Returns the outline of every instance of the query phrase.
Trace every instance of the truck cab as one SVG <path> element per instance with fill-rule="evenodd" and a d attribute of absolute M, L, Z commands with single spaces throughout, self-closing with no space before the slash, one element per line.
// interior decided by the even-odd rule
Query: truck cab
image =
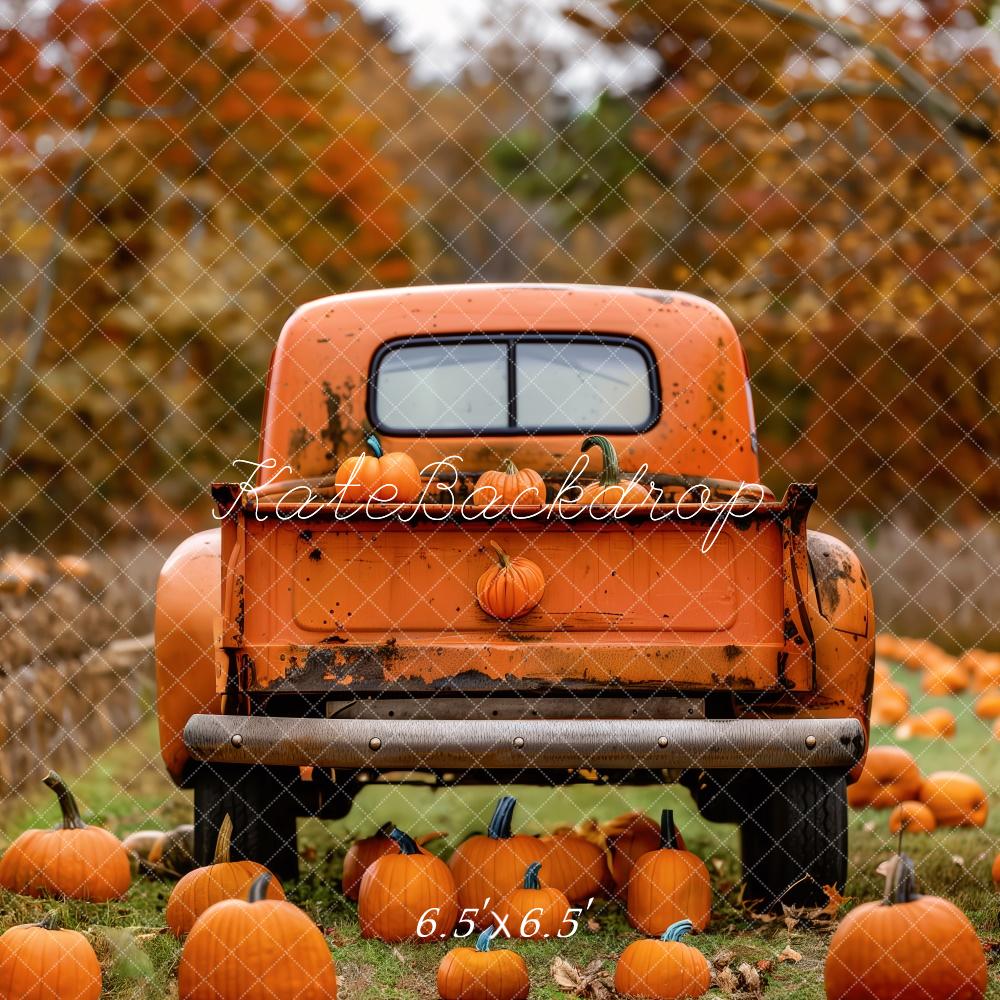
<path fill-rule="evenodd" d="M 780 500 L 762 485 L 746 358 L 731 323 L 717 307 L 692 295 L 643 289 L 519 284 L 428 287 L 338 295 L 300 307 L 282 330 L 268 374 L 259 457 L 241 481 L 213 485 L 220 527 L 185 540 L 163 567 L 157 597 L 158 706 L 163 761 L 178 784 L 195 790 L 196 850 L 207 861 L 222 817 L 233 816 L 233 855 L 263 861 L 287 877 L 297 871 L 296 816 L 344 817 L 359 790 L 374 781 L 420 780 L 437 784 L 684 783 L 706 819 L 740 823 L 746 897 L 768 905 L 820 902 L 825 885 L 843 886 L 847 870 L 845 786 L 864 761 L 874 660 L 874 620 L 869 582 L 856 554 L 835 538 L 806 528 L 816 486 L 794 483 Z M 422 474 L 419 498 L 349 503 L 336 475 L 344 460 L 370 451 L 373 434 L 383 452 L 408 454 Z M 515 620 L 497 620 L 479 605 L 475 588 L 496 547 L 536 562 L 546 581 L 539 605 Z M 648 496 L 643 502 L 581 504 L 577 496 L 599 473 L 596 450 L 580 448 L 597 434 Z M 544 481 L 544 501 L 506 506 L 480 502 L 476 481 L 505 462 L 537 471 Z"/>

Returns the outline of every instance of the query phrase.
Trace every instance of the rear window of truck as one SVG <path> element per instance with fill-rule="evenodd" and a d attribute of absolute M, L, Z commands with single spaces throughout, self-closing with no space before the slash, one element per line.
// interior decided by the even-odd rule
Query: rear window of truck
<path fill-rule="evenodd" d="M 655 361 L 647 346 L 631 338 L 573 334 L 512 334 L 506 335 L 415 338 L 387 343 L 375 354 L 369 381 L 369 416 L 376 429 L 390 435 L 572 433 L 634 433 L 649 429 L 659 417 L 659 392 Z"/>

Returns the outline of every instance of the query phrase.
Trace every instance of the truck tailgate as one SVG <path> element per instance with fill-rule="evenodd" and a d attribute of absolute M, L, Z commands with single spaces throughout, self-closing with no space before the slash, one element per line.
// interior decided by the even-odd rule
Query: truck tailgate
<path fill-rule="evenodd" d="M 717 514 L 691 507 L 654 522 L 647 508 L 613 521 L 587 513 L 572 521 L 546 516 L 471 521 L 430 508 L 406 508 L 399 517 L 371 519 L 361 510 L 346 518 L 319 506 L 291 516 L 275 505 L 244 506 L 217 492 L 224 520 L 224 557 L 239 582 L 226 597 L 220 631 L 219 690 L 234 660 L 239 664 L 243 689 L 274 691 L 345 689 L 535 688 L 552 684 L 625 685 L 685 690 L 807 690 L 812 684 L 814 650 L 800 590 L 808 584 L 804 522 L 814 492 L 794 486 L 781 503 L 766 504 L 747 517 L 731 518 L 710 546 L 705 539 Z M 492 560 L 491 540 L 512 555 L 525 555 L 543 567 L 547 586 L 540 606 L 515 622 L 499 622 L 482 612 L 475 599 L 476 580 Z"/>

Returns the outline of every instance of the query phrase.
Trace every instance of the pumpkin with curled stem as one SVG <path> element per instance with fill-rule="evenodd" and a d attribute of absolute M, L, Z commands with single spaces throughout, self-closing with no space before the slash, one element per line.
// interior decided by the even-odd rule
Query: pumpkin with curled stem
<path fill-rule="evenodd" d="M 480 475 L 472 492 L 478 506 L 491 507 L 513 505 L 537 505 L 544 504 L 546 497 L 545 484 L 540 474 L 532 469 L 518 469 L 510 458 L 502 460 L 499 470 L 490 470 Z"/>
<path fill-rule="evenodd" d="M 61 823 L 52 830 L 32 829 L 24 832 L 9 846 L 0 862 L 0 885 L 13 892 L 31 896 L 58 896 L 95 902 L 103 902 L 123 896 L 131 884 L 130 856 L 119 839 L 106 830 L 88 825 L 82 820 L 76 801 L 59 776 L 51 770 L 42 780 L 57 796 L 62 816 Z"/>
<path fill-rule="evenodd" d="M 335 484 L 339 491 L 342 501 L 346 503 L 363 503 L 371 499 L 388 503 L 413 503 L 421 496 L 422 482 L 419 469 L 413 459 L 404 452 L 385 452 L 376 434 L 369 434 L 364 442 L 372 453 L 347 458 L 338 467 L 335 477 Z"/>
<path fill-rule="evenodd" d="M 505 924 L 508 935 L 512 937 L 534 940 L 556 938 L 567 917 L 570 905 L 566 895 L 558 888 L 542 886 L 540 879 L 542 863 L 536 861 L 528 865 L 521 886 L 510 892 L 499 909 L 508 917 Z"/>
<path fill-rule="evenodd" d="M 449 867 L 439 858 L 421 849 L 411 837 L 395 828 L 389 834 L 399 847 L 399 853 L 385 854 L 368 867 L 363 876 L 360 887 L 358 913 L 362 936 L 387 942 L 420 941 L 430 936 L 429 925 L 422 923 L 425 914 L 433 911 L 434 926 L 433 935 L 437 937 L 447 936 L 454 929 L 458 916 L 455 880 Z"/>
<path fill-rule="evenodd" d="M 50 913 L 37 923 L 12 927 L 0 936 L 0 997 L 12 1000 L 99 1000 L 102 988 L 102 973 L 96 954 L 84 935 L 76 931 L 59 928 L 55 913 Z"/>
<path fill-rule="evenodd" d="M 904 854 L 894 856 L 887 866 L 886 890 L 882 901 L 861 904 L 846 915 L 831 938 L 824 973 L 827 1000 L 882 1000 L 886 998 L 919 998 L 923 1000 L 982 1000 L 987 986 L 986 960 L 980 940 L 968 918 L 952 902 L 936 897 L 916 894 L 913 860 Z"/>
<path fill-rule="evenodd" d="M 212 864 L 187 873 L 176 884 L 167 902 L 165 918 L 168 927 L 175 936 L 182 937 L 191 931 L 197 918 L 212 905 L 227 899 L 245 899 L 251 885 L 263 874 L 268 873 L 268 869 L 256 861 L 230 861 L 230 848 L 233 825 L 228 813 L 220 825 Z M 267 885 L 267 898 L 281 900 L 285 898 L 281 884 L 273 878 Z"/>
<path fill-rule="evenodd" d="M 497 555 L 497 562 L 482 573 L 477 582 L 477 600 L 483 610 L 492 617 L 502 620 L 511 620 L 523 616 L 536 607 L 543 597 L 545 586 L 544 574 L 538 565 L 525 557 L 509 557 L 496 542 L 490 542 Z"/>
<path fill-rule="evenodd" d="M 692 853 L 678 848 L 672 810 L 663 810 L 661 822 L 661 845 L 659 849 L 642 855 L 635 864 L 627 885 L 627 915 L 630 922 L 637 930 L 649 935 L 660 935 L 677 920 L 690 919 L 697 930 L 705 930 L 711 918 L 712 892 L 708 871 L 703 861 Z"/>
<path fill-rule="evenodd" d="M 387 822 L 372 836 L 355 841 L 347 851 L 344 859 L 342 879 L 342 891 L 347 898 L 357 901 L 359 895 L 361 882 L 366 871 L 374 862 L 384 855 L 400 853 L 399 843 L 391 837 L 391 832 L 396 826 L 391 822 Z M 426 844 L 445 835 L 441 832 L 433 832 L 414 839 L 418 847 L 422 848 Z"/>
<path fill-rule="evenodd" d="M 492 950 L 489 943 L 498 931 L 493 926 L 482 931 L 478 937 L 475 948 L 460 947 L 448 951 L 439 965 L 437 976 L 437 987 L 440 1000 L 526 1000 L 530 991 L 529 973 L 524 959 L 514 951 L 507 949 Z"/>
<path fill-rule="evenodd" d="M 619 894 L 623 897 L 635 863 L 645 854 L 661 848 L 661 827 L 651 818 L 643 813 L 634 812 L 625 814 L 600 824 L 598 830 L 605 839 L 611 875 Z M 683 836 L 675 825 L 673 831 L 677 848 L 686 849 Z"/>
<path fill-rule="evenodd" d="M 273 875 L 266 871 L 252 883 L 246 899 L 228 899 L 210 906 L 195 923 L 183 946 L 178 973 L 178 992 L 180 1000 L 250 1000 L 254 998 L 285 997 L 301 1000 L 335 1000 L 337 993 L 336 967 L 324 936 L 307 914 L 289 901 L 267 898 Z"/>
<path fill-rule="evenodd" d="M 597 482 L 584 487 L 576 503 L 582 505 L 606 506 L 646 504 L 652 502 L 651 494 L 645 487 L 622 476 L 614 446 L 607 438 L 599 435 L 593 435 L 586 438 L 581 445 L 581 452 L 585 452 L 594 447 L 599 447 L 602 457 L 602 469 L 598 476 Z"/>
<path fill-rule="evenodd" d="M 684 919 L 672 923 L 658 939 L 648 939 L 631 943 L 620 956 L 615 973 L 615 989 L 621 996 L 643 1000 L 681 1000 L 702 996 L 711 987 L 711 973 L 708 961 L 698 949 L 684 943 L 681 939 L 693 929 L 692 921 Z"/>
<path fill-rule="evenodd" d="M 477 927 L 484 928 L 493 922 L 493 910 L 499 912 L 505 899 L 521 884 L 527 865 L 544 860 L 545 846 L 537 837 L 512 834 L 512 821 L 516 800 L 510 796 L 504 796 L 498 802 L 485 835 L 476 835 L 465 840 L 454 852 L 449 862 L 457 886 L 460 909 L 476 910 L 472 916 Z"/>
<path fill-rule="evenodd" d="M 923 782 L 919 791 L 919 799 L 933 812 L 938 826 L 955 827 L 984 827 L 988 815 L 989 803 L 985 790 L 974 778 L 959 772 L 941 771 L 929 775 Z"/>

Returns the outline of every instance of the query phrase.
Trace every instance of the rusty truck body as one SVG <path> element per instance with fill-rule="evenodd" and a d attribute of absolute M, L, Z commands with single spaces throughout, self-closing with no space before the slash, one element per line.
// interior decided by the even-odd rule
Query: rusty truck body
<path fill-rule="evenodd" d="M 163 568 L 157 602 L 158 699 L 163 758 L 176 782 L 195 791 L 197 850 L 207 860 L 221 817 L 233 813 L 235 854 L 268 862 L 284 875 L 296 871 L 295 817 L 346 815 L 357 792 L 372 782 L 685 784 L 705 818 L 740 823 L 747 896 L 771 903 L 821 900 L 823 885 L 842 885 L 846 871 L 846 785 L 865 757 L 874 658 L 874 620 L 869 582 L 856 555 L 841 541 L 806 527 L 816 487 L 794 483 L 779 500 L 763 489 L 749 502 L 760 471 L 746 360 L 732 324 L 716 306 L 687 294 L 589 286 L 485 285 L 406 289 L 334 296 L 300 307 L 280 334 L 268 375 L 259 457 L 252 480 L 214 486 L 220 526 L 184 541 Z M 382 509 L 336 503 L 334 472 L 375 431 L 387 451 L 406 451 L 425 472 L 427 487 L 419 502 Z M 562 507 L 568 484 L 594 477 L 579 466 L 582 436 L 597 433 L 613 442 L 626 475 L 639 469 L 657 502 L 614 511 Z M 476 604 L 476 579 L 487 564 L 490 541 L 540 564 L 547 584 L 539 607 L 515 621 L 497 622 Z M 464 502 L 478 475 L 508 458 L 545 475 L 546 505 L 483 514 Z"/>

